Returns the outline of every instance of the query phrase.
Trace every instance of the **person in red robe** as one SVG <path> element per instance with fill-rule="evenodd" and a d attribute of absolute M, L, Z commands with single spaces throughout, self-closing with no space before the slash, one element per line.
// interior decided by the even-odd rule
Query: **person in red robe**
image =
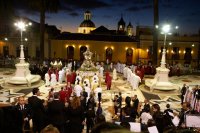
<path fill-rule="evenodd" d="M 108 74 L 106 82 L 107 88 L 107 90 L 110 90 L 112 81 L 112 77 Z"/>
<path fill-rule="evenodd" d="M 66 102 L 67 92 L 65 88 L 63 86 L 59 92 L 59 97 L 60 95 L 59 100 L 64 103 Z"/>
<path fill-rule="evenodd" d="M 66 100 L 69 104 L 71 94 L 72 92 L 72 87 L 70 82 L 68 82 L 66 88 Z"/>
<path fill-rule="evenodd" d="M 53 73 L 53 69 L 50 67 L 49 66 L 48 73 L 51 81 L 51 74 Z"/>
<path fill-rule="evenodd" d="M 109 72 L 107 71 L 106 70 L 105 79 L 105 83 L 107 83 L 107 77 L 109 76 Z"/>
<path fill-rule="evenodd" d="M 57 82 L 58 82 L 59 74 L 59 68 L 56 68 L 55 73 Z"/>
<path fill-rule="evenodd" d="M 67 77 L 66 82 L 70 82 L 71 85 L 72 83 L 72 74 L 70 72 L 68 75 L 67 73 L 66 79 Z"/>
<path fill-rule="evenodd" d="M 72 84 L 76 83 L 75 82 L 76 76 L 76 72 L 74 70 L 72 73 Z"/>
<path fill-rule="evenodd" d="M 145 67 L 143 65 L 141 68 L 141 81 L 144 77 L 145 71 Z"/>
<path fill-rule="evenodd" d="M 137 70 L 136 73 L 136 75 L 140 77 L 141 81 L 143 77 L 142 76 L 142 72 L 139 70 Z"/>

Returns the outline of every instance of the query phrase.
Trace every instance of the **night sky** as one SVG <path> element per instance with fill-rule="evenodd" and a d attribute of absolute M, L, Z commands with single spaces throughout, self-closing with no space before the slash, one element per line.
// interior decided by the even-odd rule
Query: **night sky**
<path fill-rule="evenodd" d="M 83 15 L 86 10 L 91 11 L 92 15 L 92 20 L 95 24 L 96 28 L 102 25 L 112 30 L 117 29 L 117 24 L 122 14 L 127 26 L 130 21 L 135 28 L 136 25 L 147 26 L 153 26 L 153 0 L 68 0 L 67 4 L 62 3 L 62 10 L 55 14 L 46 14 L 46 22 L 50 25 L 56 25 L 58 29 L 62 29 L 62 31 L 67 31 L 76 33 L 80 24 L 83 20 Z M 176 24 L 180 27 L 178 32 L 181 34 L 197 34 L 200 27 L 200 0 L 159 0 L 159 24 L 161 25 L 166 22 L 168 22 L 175 26 Z M 19 10 L 20 16 L 25 16 L 39 23 L 39 14 L 37 13 L 26 14 L 23 10 Z"/>

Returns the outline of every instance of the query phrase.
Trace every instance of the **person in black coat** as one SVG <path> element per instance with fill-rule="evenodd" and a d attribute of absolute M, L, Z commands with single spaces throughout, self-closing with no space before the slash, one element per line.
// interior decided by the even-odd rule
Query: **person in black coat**
<path fill-rule="evenodd" d="M 65 106 L 63 102 L 59 100 L 59 93 L 57 92 L 55 93 L 54 94 L 54 100 L 48 103 L 47 113 L 49 117 L 48 118 L 49 121 L 48 122 L 54 126 L 57 127 L 60 132 L 60 133 L 64 133 L 65 131 L 64 132 L 65 124 L 65 110 L 66 112 Z"/>
<path fill-rule="evenodd" d="M 159 132 L 159 133 L 163 133 L 165 125 L 164 120 L 165 122 L 164 118 L 164 115 L 163 114 L 160 110 L 160 106 L 157 104 L 153 104 L 152 106 L 153 116 L 152 114 L 153 119 L 155 122 L 155 124 Z"/>
<path fill-rule="evenodd" d="M 174 114 L 173 113 L 173 111 L 174 110 L 170 109 L 170 104 L 167 104 L 166 107 L 168 109 L 164 110 L 164 115 L 166 116 L 165 119 L 165 125 L 168 126 L 173 126 L 174 124 L 172 122 L 173 117 L 174 118 L 170 113 Z"/>
<path fill-rule="evenodd" d="M 87 111 L 86 112 L 86 123 L 87 129 L 87 133 L 89 133 L 89 130 L 92 129 L 95 123 L 95 111 L 93 109 L 92 105 L 89 105 L 89 107 Z"/>
<path fill-rule="evenodd" d="M 131 108 L 124 108 L 126 107 L 122 108 L 122 117 L 121 122 L 135 122 L 135 118 L 131 117 Z"/>
<path fill-rule="evenodd" d="M 181 90 L 181 104 L 183 104 L 184 97 L 187 89 L 186 86 L 186 84 L 183 84 L 183 86 Z"/>
<path fill-rule="evenodd" d="M 137 95 L 133 95 L 135 96 L 132 98 L 133 105 L 133 109 L 137 112 L 139 101 L 137 97 Z"/>
<path fill-rule="evenodd" d="M 30 107 L 31 111 L 32 120 L 33 124 L 33 132 L 39 132 L 46 126 L 46 122 L 45 109 L 43 103 L 44 105 L 44 100 L 42 100 L 36 96 L 39 96 L 40 94 L 40 92 L 38 88 L 35 88 L 32 90 L 33 96 L 28 98 L 28 103 Z"/>
<path fill-rule="evenodd" d="M 19 119 L 18 126 L 22 128 L 21 132 L 23 132 L 23 128 L 25 130 L 30 130 L 29 120 L 31 119 L 30 108 L 27 103 L 26 105 L 25 102 L 25 101 L 24 97 L 19 97 L 18 100 L 18 104 L 15 106 L 18 113 L 18 121 Z"/>

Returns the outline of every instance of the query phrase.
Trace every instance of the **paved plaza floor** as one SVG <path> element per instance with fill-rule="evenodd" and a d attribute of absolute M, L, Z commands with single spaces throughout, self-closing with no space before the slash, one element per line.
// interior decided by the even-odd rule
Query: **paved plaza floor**
<path fill-rule="evenodd" d="M 155 76 L 150 75 L 146 75 L 142 81 L 138 89 L 134 91 L 131 87 L 129 83 L 124 79 L 123 78 L 122 74 L 117 73 L 117 77 L 118 76 L 117 80 L 113 81 L 112 84 L 111 90 L 106 90 L 106 84 L 102 81 L 101 85 L 103 89 L 102 98 L 102 106 L 107 120 L 112 120 L 113 114 L 113 105 L 112 98 L 113 100 L 115 94 L 122 93 L 123 101 L 123 105 L 125 105 L 124 100 L 126 96 L 132 96 L 137 95 L 140 102 L 143 103 L 144 99 L 148 99 L 152 104 L 157 103 L 161 106 L 161 110 L 164 110 L 167 103 L 171 104 L 171 108 L 175 110 L 179 111 L 181 107 L 180 104 L 180 90 L 167 91 L 160 91 L 156 90 L 152 92 L 150 92 L 149 88 L 146 86 L 144 84 L 145 79 L 151 79 Z M 16 97 L 21 96 L 19 95 L 24 95 L 28 97 L 32 95 L 31 91 L 33 90 L 31 88 L 27 89 L 18 89 L 16 85 L 16 88 L 10 90 L 1 88 L 0 93 L 0 104 L 7 102 L 7 103 L 15 101 Z M 175 76 L 169 78 L 169 80 L 173 83 L 177 84 L 180 88 L 182 87 L 184 83 L 192 87 L 192 86 L 196 85 L 200 85 L 200 76 L 196 75 L 184 75 L 179 77 Z M 4 83 L 4 81 L 13 75 L 15 71 L 14 69 L 7 69 L 3 68 L 5 69 L 0 69 L 0 84 Z M 41 98 L 43 99 L 47 99 L 48 95 L 48 93 L 51 87 L 45 87 L 45 85 L 42 85 L 38 88 L 40 88 L 41 94 Z M 67 85 L 64 83 L 62 84 L 57 84 L 55 87 L 54 85 L 55 91 L 59 91 L 61 87 Z"/>

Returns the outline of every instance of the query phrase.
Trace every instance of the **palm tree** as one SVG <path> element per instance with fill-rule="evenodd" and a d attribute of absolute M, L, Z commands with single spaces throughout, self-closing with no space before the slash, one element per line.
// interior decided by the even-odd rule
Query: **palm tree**
<path fill-rule="evenodd" d="M 44 42 L 45 26 L 45 17 L 47 16 L 45 16 L 47 12 L 52 13 L 56 13 L 60 8 L 60 0 L 28 0 L 27 2 L 29 9 L 29 10 L 36 11 L 40 13 L 40 58 L 41 60 L 44 59 Z"/>
<path fill-rule="evenodd" d="M 152 55 L 153 59 L 152 60 L 154 65 L 157 65 L 157 61 L 158 49 L 158 31 L 155 27 L 157 24 L 158 26 L 159 21 L 159 17 L 158 4 L 158 0 L 154 0 L 154 25 L 153 30 L 154 28 L 153 43 L 153 57 Z"/>

